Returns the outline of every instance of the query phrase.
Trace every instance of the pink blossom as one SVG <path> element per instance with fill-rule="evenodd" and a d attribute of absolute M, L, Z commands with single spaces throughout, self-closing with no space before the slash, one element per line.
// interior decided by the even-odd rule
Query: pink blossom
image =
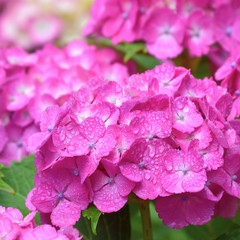
<path fill-rule="evenodd" d="M 204 12 L 199 10 L 198 11 L 194 11 L 189 17 L 187 21 L 186 32 L 184 41 L 185 45 L 189 50 L 191 55 L 195 56 L 199 56 L 206 55 L 209 51 L 209 49 L 210 45 L 214 43 L 213 33 L 212 26 L 212 20 L 210 16 Z"/>
<path fill-rule="evenodd" d="M 92 10 L 92 19 L 88 25 L 85 30 L 85 34 L 91 34 L 96 30 L 100 32 L 103 36 L 112 38 L 113 43 L 116 44 L 122 41 L 134 41 L 136 34 L 134 31 L 138 7 L 136 0 L 132 1 L 127 0 L 113 1 L 107 0 L 101 1 L 103 0 L 99 0 L 94 3 Z"/>
<path fill-rule="evenodd" d="M 94 193 L 93 202 L 98 209 L 103 212 L 114 212 L 119 210 L 125 205 L 128 200 L 128 196 L 133 188 L 135 184 L 135 183 L 129 180 L 122 175 L 119 171 L 111 169 L 111 171 L 107 171 L 110 173 L 105 174 L 97 169 L 91 178 Z"/>
<path fill-rule="evenodd" d="M 163 159 L 164 153 L 171 147 L 163 141 L 158 139 L 152 140 L 148 143 L 145 139 L 139 139 L 134 142 L 129 150 L 124 155 L 122 160 L 119 165 L 122 174 L 128 179 L 137 183 L 133 191 L 137 196 L 143 199 L 155 199 L 159 195 L 164 196 L 168 195 L 164 190 L 161 183 L 162 177 L 162 168 L 164 157 Z"/>
<path fill-rule="evenodd" d="M 213 138 L 212 137 L 211 132 L 207 125 L 203 123 L 202 125 L 191 133 L 183 133 L 179 131 L 174 130 L 174 135 L 176 138 L 176 140 L 180 146 L 182 150 L 187 151 L 188 147 L 192 140 L 196 139 L 199 141 L 198 144 L 198 148 L 200 149 L 204 149 L 208 147 Z"/>
<path fill-rule="evenodd" d="M 36 175 L 36 187 L 33 191 L 31 201 L 34 206 L 40 211 L 46 213 L 51 213 L 51 220 L 54 225 L 62 227 L 63 226 L 74 225 L 80 217 L 81 210 L 83 210 L 87 208 L 89 201 L 89 196 L 87 186 L 74 179 L 70 172 L 64 169 L 51 169 Z"/>
<path fill-rule="evenodd" d="M 236 215 L 238 208 L 238 198 L 236 197 L 234 197 L 226 193 L 224 193 L 220 201 L 216 203 L 215 208 L 215 215 L 219 216 L 222 218 L 232 218 Z"/>
<path fill-rule="evenodd" d="M 182 132 L 184 132 L 191 133 L 195 128 L 200 126 L 203 122 L 203 119 L 201 115 L 197 110 L 196 106 L 195 105 L 189 98 L 185 97 L 179 97 L 174 100 L 173 105 L 173 128 L 174 128 Z"/>
<path fill-rule="evenodd" d="M 163 219 L 163 223 L 171 228 L 175 228 L 179 229 L 190 224 L 197 225 L 202 225 L 209 221 L 210 221 L 211 217 L 214 213 L 214 202 L 207 199 L 202 198 L 200 194 L 197 193 L 193 194 L 186 193 L 178 196 L 159 197 L 157 198 L 155 207 L 158 214 L 159 218 Z"/>
<path fill-rule="evenodd" d="M 227 193 L 231 195 L 239 198 L 240 194 L 239 175 L 240 171 L 239 160 L 239 153 L 235 153 L 230 150 L 229 150 L 225 156 L 225 161 L 222 167 L 221 167 L 216 170 L 209 173 L 211 177 L 213 180 L 212 181 L 220 185 Z"/>
<path fill-rule="evenodd" d="M 162 179 L 161 178 L 163 188 L 168 192 L 171 193 L 195 192 L 201 191 L 204 187 L 204 185 L 207 180 L 206 173 L 204 169 L 204 163 L 202 158 L 200 154 L 194 151 L 188 153 L 184 153 L 178 150 L 173 149 L 166 152 L 164 156 Z"/>
<path fill-rule="evenodd" d="M 157 8 L 151 15 L 146 23 L 144 28 L 142 30 L 142 38 L 147 42 L 146 46 L 149 52 L 156 57 L 160 59 L 164 59 L 171 58 L 175 57 L 182 52 L 182 47 L 181 45 L 183 40 L 184 34 L 184 22 L 181 18 L 181 16 L 176 15 L 173 11 L 167 8 Z"/>
<path fill-rule="evenodd" d="M 55 228 L 49 225 L 41 225 L 21 235 L 20 240 L 36 240 L 40 239 L 53 240 L 68 240 L 70 239 L 66 236 L 62 234 L 57 232 Z"/>
<path fill-rule="evenodd" d="M 55 127 L 59 121 L 61 116 L 61 109 L 56 105 L 54 106 L 50 106 L 42 113 L 41 118 L 40 126 L 41 132 L 35 134 L 31 136 L 31 137 L 28 141 L 28 150 L 32 152 L 34 152 L 39 148 L 51 137 L 52 133 L 52 131 Z"/>
<path fill-rule="evenodd" d="M 235 52 L 238 47 L 240 39 L 239 32 L 240 23 L 240 19 L 239 14 L 234 10 L 230 4 L 226 4 L 219 7 L 218 7 L 215 13 L 214 20 L 215 25 L 214 27 L 214 31 L 216 39 L 221 45 L 224 49 L 230 52 Z"/>
<path fill-rule="evenodd" d="M 20 230 L 18 225 L 17 223 L 13 223 L 9 218 L 2 216 L 0 216 L 0 236 L 5 238 L 3 239 L 10 240 L 16 239 L 19 234 Z"/>

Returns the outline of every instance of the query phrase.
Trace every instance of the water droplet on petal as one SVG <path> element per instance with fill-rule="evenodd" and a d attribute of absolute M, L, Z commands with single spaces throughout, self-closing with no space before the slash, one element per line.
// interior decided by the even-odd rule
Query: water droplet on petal
<path fill-rule="evenodd" d="M 148 180 L 150 179 L 151 175 L 149 173 L 145 173 L 145 179 Z"/>

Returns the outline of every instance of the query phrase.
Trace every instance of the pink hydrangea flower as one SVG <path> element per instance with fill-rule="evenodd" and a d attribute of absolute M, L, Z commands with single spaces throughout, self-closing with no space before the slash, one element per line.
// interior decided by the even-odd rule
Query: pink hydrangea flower
<path fill-rule="evenodd" d="M 197 10 L 199 11 L 194 11 L 189 17 L 187 21 L 186 31 L 185 36 L 184 43 L 186 47 L 188 47 L 190 54 L 194 56 L 199 56 L 206 55 L 209 51 L 209 49 L 210 45 L 214 43 L 213 33 L 212 26 L 212 20 L 210 16 L 203 11 Z"/>
<path fill-rule="evenodd" d="M 85 34 L 93 33 L 95 29 L 100 32 L 104 36 L 112 39 L 113 43 L 116 44 L 122 41 L 130 41 L 130 42 L 134 40 L 136 36 L 134 29 L 137 15 L 138 8 L 138 4 L 136 0 L 131 1 L 127 0 L 113 1 L 105 0 L 103 1 L 99 0 L 94 3 L 92 10 L 92 19 L 88 25 L 85 30 Z"/>
<path fill-rule="evenodd" d="M 41 225 L 21 235 L 20 240 L 37 240 L 41 239 L 52 240 L 68 240 L 70 239 L 66 236 L 58 232 L 57 232 L 55 228 L 49 225 Z"/>
<path fill-rule="evenodd" d="M 65 169 L 50 169 L 40 173 L 36 177 L 36 187 L 33 191 L 31 199 L 32 204 L 40 211 L 44 213 L 51 213 L 51 220 L 54 225 L 62 227 L 70 225 L 74 225 L 79 218 L 82 210 L 86 209 L 90 200 L 89 191 L 86 184 L 82 184 L 70 174 L 70 172 Z"/>
<path fill-rule="evenodd" d="M 212 181 L 220 185 L 227 193 L 231 195 L 239 198 L 240 194 L 239 173 L 240 173 L 239 158 L 240 154 L 229 149 L 226 154 L 224 159 L 225 159 L 223 166 L 214 171 L 209 172 L 210 175 L 213 180 Z"/>
<path fill-rule="evenodd" d="M 2 216 L 0 216 L 0 236 L 5 239 L 7 240 L 11 240 L 16 239 L 19 234 L 20 230 L 19 225 L 17 223 L 13 223 L 9 218 Z"/>
<path fill-rule="evenodd" d="M 137 196 L 143 199 L 154 199 L 158 196 L 165 196 L 169 194 L 163 189 L 161 182 L 162 178 L 162 170 L 164 158 L 164 154 L 167 150 L 171 148 L 167 143 L 159 139 L 152 139 L 149 143 L 144 139 L 139 139 L 134 142 L 129 150 L 124 155 L 122 160 L 119 165 L 122 174 L 128 179 L 137 183 L 133 191 Z"/>
<path fill-rule="evenodd" d="M 142 30 L 142 38 L 147 42 L 146 46 L 149 52 L 150 53 L 159 59 L 164 59 L 176 57 L 177 55 L 181 53 L 183 48 L 181 44 L 183 40 L 184 34 L 184 22 L 179 15 L 176 14 L 171 10 L 167 8 L 156 8 L 149 18 L 145 25 L 145 26 Z"/>
<path fill-rule="evenodd" d="M 163 167 L 164 165 L 162 176 L 162 180 L 161 178 L 163 188 L 168 192 L 174 194 L 174 193 L 193 192 L 197 192 L 201 191 L 204 187 L 205 183 L 207 180 L 206 172 L 204 168 L 204 163 L 202 158 L 200 154 L 194 151 L 188 153 L 184 153 L 178 150 L 168 150 L 164 156 Z"/>
<path fill-rule="evenodd" d="M 185 97 L 179 97 L 174 100 L 173 105 L 173 127 L 181 132 L 185 132 L 190 133 L 196 128 L 202 125 L 203 121 L 203 119 L 201 115 L 198 111 L 195 105 L 189 98 Z"/>
<path fill-rule="evenodd" d="M 225 50 L 231 52 L 235 52 L 239 47 L 240 35 L 239 37 L 240 20 L 240 16 L 230 4 L 224 4 L 220 6 L 219 6 L 216 11 L 214 17 L 214 32 L 216 40 L 218 41 Z"/>
<path fill-rule="evenodd" d="M 189 224 L 198 225 L 202 225 L 211 220 L 211 217 L 214 213 L 214 202 L 207 199 L 201 198 L 201 194 L 197 193 L 193 194 L 185 193 L 177 196 L 159 197 L 157 198 L 155 207 L 158 214 L 159 218 L 163 219 L 163 223 L 171 228 L 175 228 L 179 229 L 189 225 Z"/>
<path fill-rule="evenodd" d="M 236 197 L 234 197 L 226 193 L 224 193 L 220 201 L 216 203 L 215 208 L 215 215 L 219 216 L 222 218 L 232 218 L 236 215 L 238 208 L 238 198 Z"/>
<path fill-rule="evenodd" d="M 128 200 L 128 196 L 134 187 L 135 183 L 129 180 L 121 174 L 119 170 L 115 169 L 111 165 L 106 174 L 99 170 L 96 170 L 94 174 L 92 175 L 91 180 L 94 193 L 93 202 L 98 209 L 103 212 L 114 212 L 119 210 L 125 205 Z"/>

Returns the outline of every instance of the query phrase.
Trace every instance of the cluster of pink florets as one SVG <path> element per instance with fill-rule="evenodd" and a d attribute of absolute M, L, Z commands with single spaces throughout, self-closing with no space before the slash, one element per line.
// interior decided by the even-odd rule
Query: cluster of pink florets
<path fill-rule="evenodd" d="M 111 39 L 115 45 L 122 41 L 128 42 L 139 41 L 145 41 L 149 53 L 160 59 L 174 58 L 180 54 L 184 48 L 188 49 L 191 56 L 200 56 L 208 54 L 211 48 L 212 55 L 216 51 L 215 47 L 209 48 L 215 43 L 220 44 L 221 48 L 230 53 L 235 51 L 239 48 L 240 38 L 239 30 L 240 28 L 240 2 L 236 0 L 179 0 L 109 0 L 95 0 L 92 10 L 92 18 L 85 30 L 85 35 L 95 34 Z"/>
<path fill-rule="evenodd" d="M 38 172 L 35 178 L 35 188 L 28 194 L 27 205 L 30 210 L 37 210 L 56 226 L 61 227 L 74 225 L 81 215 L 81 211 L 87 208 L 91 202 L 102 212 L 112 212 L 120 210 L 126 203 L 131 192 L 141 199 L 156 200 L 156 209 L 165 224 L 173 228 L 181 228 L 190 224 L 200 225 L 205 223 L 215 216 L 232 217 L 236 214 L 240 192 L 239 178 L 240 170 L 239 162 L 240 158 L 239 145 L 239 121 L 234 119 L 236 114 L 232 96 L 227 93 L 227 89 L 219 86 L 211 79 L 198 80 L 193 77 L 187 69 L 164 64 L 141 74 L 135 74 L 125 78 L 120 78 L 109 81 L 101 77 L 90 78 L 60 106 L 52 105 L 43 112 L 40 119 L 40 127 L 41 131 L 32 135 L 27 142 L 28 151 L 36 153 L 35 163 Z M 177 206 L 177 212 L 173 206 Z"/>
<path fill-rule="evenodd" d="M 83 237 L 79 237 L 79 233 L 77 229 L 72 228 L 71 226 L 63 228 L 56 230 L 52 225 L 46 224 L 37 227 L 34 218 L 37 212 L 33 212 L 29 214 L 24 218 L 21 212 L 17 209 L 9 207 L 7 209 L 1 206 L 0 207 L 0 233 L 1 239 L 14 240 L 37 240 L 41 239 L 62 240 L 79 240 Z"/>
<path fill-rule="evenodd" d="M 0 162 L 7 164 L 12 160 L 21 160 L 22 156 L 32 152 L 36 154 L 35 163 L 37 170 L 35 178 L 35 188 L 30 192 L 25 205 L 33 212 L 39 211 L 43 223 L 50 224 L 62 229 L 71 229 L 81 216 L 81 211 L 87 209 L 91 202 L 102 212 L 114 212 L 120 210 L 126 203 L 130 194 L 134 193 L 140 199 L 156 200 L 156 210 L 165 224 L 173 228 L 181 228 L 190 224 L 201 225 L 218 215 L 224 218 L 233 217 L 236 213 L 240 196 L 240 122 L 234 119 L 240 115 L 239 90 L 239 57 L 237 49 L 215 75 L 216 80 L 223 80 L 220 87 L 210 78 L 200 80 L 193 77 L 188 69 L 167 64 L 163 64 L 141 74 L 131 74 L 135 72 L 134 64 L 123 65 L 112 49 L 100 49 L 75 40 L 62 49 L 49 45 L 35 53 L 29 54 L 18 48 L 0 49 L 0 103 L 0 153 Z M 136 17 L 135 21 L 148 22 L 153 13 L 163 9 L 151 9 L 146 20 Z M 169 14 L 175 18 L 180 17 L 171 10 L 165 9 L 160 16 L 164 17 Z M 46 226 L 56 235 L 56 240 L 60 233 L 50 226 Z M 127 30 L 131 25 L 127 22 L 130 15 L 124 18 Z M 118 5 L 114 2 L 112 11 L 108 10 L 112 14 Z M 169 46 L 164 48 L 174 52 L 174 47 Z M 219 3 L 216 12 L 224 5 Z M 99 8 L 99 17 L 104 11 Z M 110 18 L 108 25 L 113 23 L 117 26 Z M 115 11 L 116 22 L 119 16 Z M 137 6 L 138 2 L 130 1 Z M 152 0 L 145 4 L 153 4 Z M 146 8 L 142 13 L 148 13 Z"/>
<path fill-rule="evenodd" d="M 123 65 L 114 51 L 110 49 L 103 49 L 99 50 L 94 46 L 89 46 L 85 43 L 80 41 L 73 41 L 62 50 L 52 45 L 48 45 L 34 53 L 30 54 L 17 47 L 9 48 L 2 48 L 0 51 L 0 104 L 0 162 L 9 165 L 12 160 L 19 161 L 30 152 L 26 148 L 26 141 L 32 133 L 40 131 L 39 125 L 41 113 L 49 106 L 54 105 L 62 105 L 71 94 L 79 89 L 88 82 L 94 85 L 94 79 L 100 75 L 103 78 L 108 80 L 128 77 L 128 69 L 127 65 Z"/>

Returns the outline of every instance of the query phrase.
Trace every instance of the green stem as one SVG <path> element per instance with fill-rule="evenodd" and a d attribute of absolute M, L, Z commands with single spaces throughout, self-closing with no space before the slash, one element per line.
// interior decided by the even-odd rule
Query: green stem
<path fill-rule="evenodd" d="M 149 200 L 144 200 L 139 203 L 140 207 L 140 208 L 142 223 L 143 232 L 144 240 L 153 240 L 152 234 L 151 219 L 149 205 Z"/>

